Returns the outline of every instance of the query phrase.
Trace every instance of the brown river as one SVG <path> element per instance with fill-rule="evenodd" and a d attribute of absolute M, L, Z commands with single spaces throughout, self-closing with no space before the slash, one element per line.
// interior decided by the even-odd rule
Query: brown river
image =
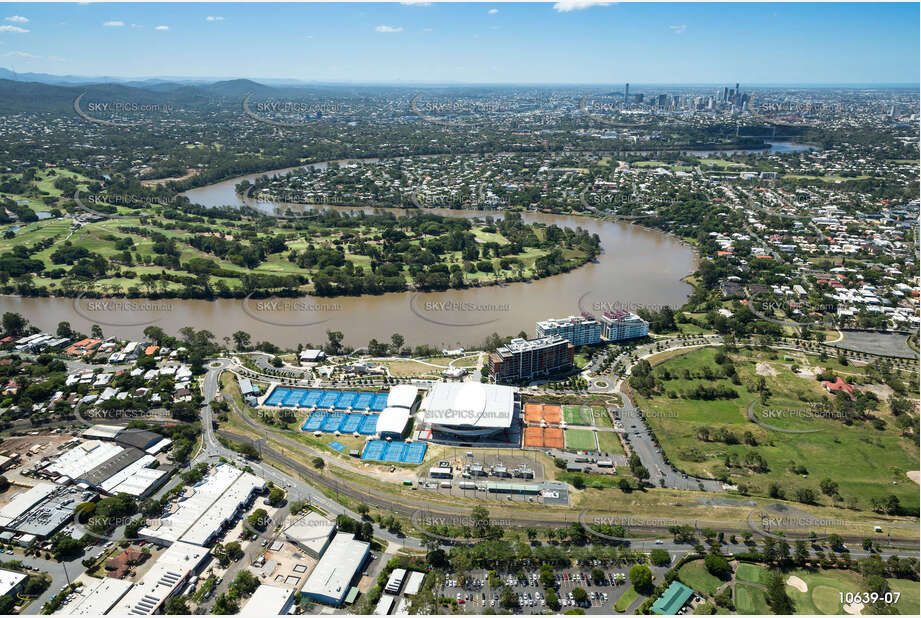
<path fill-rule="evenodd" d="M 618 308 L 633 310 L 644 307 L 680 306 L 692 289 L 680 279 L 697 268 L 694 249 L 671 236 L 624 222 L 604 221 L 587 217 L 526 213 L 523 220 L 585 229 L 600 236 L 603 252 L 599 259 L 571 272 L 531 282 L 427 293 L 409 292 L 357 297 L 244 300 L 145 300 L 0 297 L 0 311 L 19 312 L 33 324 L 53 333 L 60 321 L 68 321 L 74 329 L 87 333 L 93 324 L 100 324 L 105 335 L 137 339 L 147 325 L 155 325 L 174 335 L 184 326 L 210 330 L 220 340 L 240 330 L 248 332 L 254 341 L 269 341 L 286 348 L 326 342 L 326 330 L 341 331 L 348 346 L 365 346 L 371 338 L 388 343 L 392 333 L 400 333 L 410 345 L 428 344 L 442 348 L 470 347 L 481 344 L 488 334 L 517 335 L 521 330 L 534 337 L 535 322 L 552 317 L 562 317 L 583 312 L 597 313 Z M 208 206 L 247 205 L 270 211 L 274 205 L 246 201 L 235 194 L 234 186 L 244 178 L 253 179 L 263 174 L 251 174 L 186 192 L 192 202 Z M 486 212 L 430 209 L 435 213 L 456 217 L 484 217 Z M 359 208 L 335 207 L 347 211 Z"/>

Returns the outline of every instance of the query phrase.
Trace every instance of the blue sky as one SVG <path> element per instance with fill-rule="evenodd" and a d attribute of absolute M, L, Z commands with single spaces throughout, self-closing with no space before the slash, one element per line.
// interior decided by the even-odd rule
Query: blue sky
<path fill-rule="evenodd" d="M 623 3 L 579 8 L 592 0 L 564 0 L 558 3 L 365 4 L 0 4 L 0 66 L 19 71 L 82 75 L 283 78 L 343 82 L 612 83 L 918 83 L 919 72 L 919 4 L 795 4 L 655 4 Z"/>

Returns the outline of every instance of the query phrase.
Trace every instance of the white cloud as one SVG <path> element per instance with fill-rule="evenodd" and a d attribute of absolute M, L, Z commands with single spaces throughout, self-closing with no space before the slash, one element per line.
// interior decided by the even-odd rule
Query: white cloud
<path fill-rule="evenodd" d="M 207 16 L 205 21 L 223 21 L 225 17 L 219 16 Z"/>
<path fill-rule="evenodd" d="M 122 21 L 108 21 L 103 23 L 103 26 L 108 27 L 124 27 L 125 23 Z"/>
<path fill-rule="evenodd" d="M 8 25 L 0 26 L 0 32 L 21 33 L 28 33 L 30 30 L 15 26 Z"/>
<path fill-rule="evenodd" d="M 567 12 L 589 8 L 593 6 L 607 6 L 612 3 L 607 0 L 560 0 L 554 4 L 554 9 L 559 12 Z"/>
<path fill-rule="evenodd" d="M 153 29 L 160 31 L 167 31 L 169 30 L 169 26 L 164 25 L 161 25 L 157 26 Z"/>
<path fill-rule="evenodd" d="M 431 0 L 400 0 L 400 4 L 404 5 L 427 6 L 431 5 Z"/>
<path fill-rule="evenodd" d="M 5 18 L 6 21 L 17 23 L 27 23 L 30 21 L 27 17 L 17 15 L 13 15 Z"/>
<path fill-rule="evenodd" d="M 490 9 L 488 12 L 488 14 L 495 14 L 499 13 L 499 10 L 497 9 Z"/>
<path fill-rule="evenodd" d="M 680 34 L 684 32 L 687 28 L 687 25 L 683 24 L 681 25 L 670 25 L 669 28 L 670 29 L 676 34 Z"/>
<path fill-rule="evenodd" d="M 33 59 L 37 59 L 42 57 L 38 56 L 25 52 L 17 51 L 9 52 L 3 55 L 10 57 L 15 57 Z"/>
<path fill-rule="evenodd" d="M 403 31 L 403 27 L 396 27 L 385 25 L 380 25 L 375 28 L 375 30 L 380 33 L 398 33 Z"/>

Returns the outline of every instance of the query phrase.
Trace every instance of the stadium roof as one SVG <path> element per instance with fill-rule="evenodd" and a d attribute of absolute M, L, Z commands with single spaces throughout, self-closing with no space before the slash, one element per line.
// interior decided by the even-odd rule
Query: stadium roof
<path fill-rule="evenodd" d="M 376 430 L 378 434 L 382 435 L 386 433 L 395 434 L 402 434 L 409 420 L 410 412 L 408 408 L 402 407 L 386 407 L 380 414 L 377 420 Z"/>
<path fill-rule="evenodd" d="M 435 383 L 423 403 L 424 418 L 427 423 L 446 426 L 468 426 L 480 428 L 507 428 L 511 426 L 514 412 L 514 389 L 510 387 L 472 382 L 463 383 Z"/>
<path fill-rule="evenodd" d="M 415 386 L 404 384 L 392 386 L 388 394 L 387 407 L 396 407 L 411 408 L 418 394 L 418 390 Z"/>

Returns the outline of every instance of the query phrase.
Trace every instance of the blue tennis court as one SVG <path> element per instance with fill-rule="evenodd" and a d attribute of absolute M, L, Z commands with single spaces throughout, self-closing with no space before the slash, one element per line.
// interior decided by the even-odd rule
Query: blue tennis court
<path fill-rule="evenodd" d="M 347 414 L 338 429 L 343 433 L 352 433 L 357 431 L 363 420 L 364 415 L 358 414 Z"/>
<path fill-rule="evenodd" d="M 323 412 L 313 412 L 307 419 L 302 427 L 302 430 L 311 432 L 320 430 L 327 417 L 327 413 Z"/>
<path fill-rule="evenodd" d="M 279 406 L 290 393 L 290 389 L 284 388 L 279 387 L 274 390 L 270 396 L 265 402 L 265 405 L 270 406 Z"/>
<path fill-rule="evenodd" d="M 367 443 L 361 457 L 363 460 L 374 461 L 378 461 L 390 463 L 408 463 L 417 464 L 422 462 L 428 445 L 421 443 L 389 442 L 378 440 L 372 440 Z"/>
<path fill-rule="evenodd" d="M 344 415 L 340 413 L 330 413 L 322 426 L 322 431 L 331 433 L 339 430 L 339 428 L 344 419 Z"/>
<path fill-rule="evenodd" d="M 318 408 L 329 409 L 333 408 L 336 401 L 342 393 L 339 391 L 325 391 L 323 395 L 319 401 L 317 405 Z"/>
<path fill-rule="evenodd" d="M 376 433 L 376 430 L 378 415 L 374 414 L 365 415 L 358 432 L 363 435 L 372 435 Z"/>
<path fill-rule="evenodd" d="M 293 407 L 299 404 L 300 400 L 303 395 L 303 391 L 296 391 L 294 390 L 289 392 L 289 393 L 283 402 L 282 405 L 286 407 Z"/>
<path fill-rule="evenodd" d="M 337 441 L 332 441 L 334 442 L 330 442 L 329 447 L 335 450 L 335 451 L 340 452 L 346 448 L 345 445 L 342 444 Z"/>
<path fill-rule="evenodd" d="M 387 404 L 388 394 L 375 394 L 370 406 L 370 410 L 375 411 L 381 411 L 385 409 Z"/>
<path fill-rule="evenodd" d="M 311 390 L 305 392 L 300 402 L 301 407 L 315 407 L 322 396 L 324 391 L 316 390 Z"/>
<path fill-rule="evenodd" d="M 416 464 L 421 463 L 424 459 L 427 448 L 426 444 L 418 442 L 414 442 L 412 443 L 407 443 L 406 448 L 403 454 L 402 462 Z"/>
<path fill-rule="evenodd" d="M 368 410 L 374 397 L 373 393 L 358 393 L 358 396 L 352 407 L 357 410 Z"/>
<path fill-rule="evenodd" d="M 357 399 L 358 393 L 354 392 L 346 391 L 338 398 L 334 406 L 336 409 L 340 409 L 345 410 L 353 407 L 353 402 Z"/>

